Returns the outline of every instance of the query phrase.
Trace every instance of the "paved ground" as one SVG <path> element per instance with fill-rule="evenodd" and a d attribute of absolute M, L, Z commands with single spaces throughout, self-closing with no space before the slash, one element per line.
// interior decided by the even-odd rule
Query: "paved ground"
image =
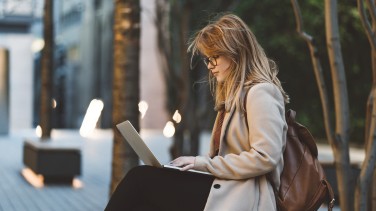
<path fill-rule="evenodd" d="M 35 135 L 30 131 L 23 131 L 13 135 L 0 137 L 0 210 L 6 211 L 41 210 L 51 211 L 54 210 L 103 210 L 108 198 L 108 194 L 110 171 L 111 133 L 108 131 L 102 131 L 97 138 L 85 139 L 79 137 L 78 132 L 74 131 L 65 131 L 55 132 L 54 136 L 59 140 L 65 139 L 70 142 L 74 142 L 80 146 L 82 150 L 82 175 L 78 178 L 83 184 L 82 188 L 75 189 L 69 186 L 55 185 L 51 185 L 40 188 L 35 188 L 25 181 L 20 171 L 24 168 L 22 161 L 22 148 L 24 137 L 31 137 Z"/>
<path fill-rule="evenodd" d="M 82 161 L 82 175 L 76 178 L 83 184 L 83 187 L 76 189 L 69 186 L 57 185 L 48 185 L 41 188 L 35 188 L 28 183 L 20 173 L 24 167 L 22 160 L 22 148 L 25 137 L 35 137 L 34 131 L 18 131 L 6 136 L 0 136 L 0 211 L 67 211 L 87 211 L 103 210 L 108 200 L 112 146 L 112 132 L 109 130 L 98 130 L 89 138 L 84 138 L 80 137 L 78 131 L 73 130 L 58 130 L 53 131 L 52 136 L 54 141 L 63 141 L 81 147 Z M 141 132 L 142 136 L 161 162 L 166 163 L 170 160 L 169 155 L 167 150 L 171 143 L 170 139 L 166 138 L 158 131 L 149 131 Z"/>
<path fill-rule="evenodd" d="M 94 135 L 89 138 L 80 138 L 78 131 L 64 130 L 53 131 L 53 139 L 59 141 L 66 141 L 72 143 L 81 147 L 82 152 L 82 175 L 78 178 L 82 183 L 84 187 L 76 189 L 69 186 L 55 185 L 48 185 L 41 188 L 36 188 L 27 183 L 21 174 L 21 172 L 24 167 L 22 163 L 22 147 L 25 137 L 35 137 L 34 131 L 19 131 L 7 136 L 0 136 L 0 211 L 87 211 L 103 210 L 107 202 L 110 178 L 111 155 L 112 149 L 112 132 L 109 130 L 97 130 Z M 158 158 L 162 163 L 166 163 L 170 160 L 168 152 L 168 148 L 171 143 L 171 139 L 165 138 L 160 131 L 144 131 L 141 135 Z M 207 151 L 208 133 L 202 136 L 200 155 Z M 322 211 L 327 210 L 322 207 Z"/>

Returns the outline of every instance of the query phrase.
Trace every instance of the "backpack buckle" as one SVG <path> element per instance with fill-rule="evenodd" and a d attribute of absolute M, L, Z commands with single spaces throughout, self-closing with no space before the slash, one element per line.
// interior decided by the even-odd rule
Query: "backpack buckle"
<path fill-rule="evenodd" d="M 335 199 L 333 198 L 329 203 L 329 207 L 331 208 L 335 207 L 334 206 Z"/>

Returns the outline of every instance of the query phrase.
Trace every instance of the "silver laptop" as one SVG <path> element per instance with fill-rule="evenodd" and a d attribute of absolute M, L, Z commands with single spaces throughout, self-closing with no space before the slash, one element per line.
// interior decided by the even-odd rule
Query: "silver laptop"
<path fill-rule="evenodd" d="M 128 120 L 116 125 L 121 134 L 130 145 L 139 157 L 144 163 L 144 164 L 160 168 L 167 168 L 180 170 L 182 168 L 169 165 L 162 165 L 154 155 L 149 148 L 135 129 L 131 123 Z M 190 169 L 189 172 L 201 173 L 202 174 L 212 175 L 211 173 Z"/>

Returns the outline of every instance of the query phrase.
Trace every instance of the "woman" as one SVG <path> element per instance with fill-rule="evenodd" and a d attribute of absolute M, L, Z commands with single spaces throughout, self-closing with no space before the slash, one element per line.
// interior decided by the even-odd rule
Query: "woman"
<path fill-rule="evenodd" d="M 284 105 L 288 102 L 288 96 L 284 91 L 277 77 L 277 69 L 275 63 L 267 57 L 251 31 L 239 17 L 231 14 L 227 14 L 203 28 L 196 34 L 189 47 L 193 54 L 199 54 L 206 56 L 204 60 L 209 70 L 209 78 L 213 94 L 215 98 L 215 108 L 218 112 L 212 134 L 209 154 L 205 156 L 192 156 L 179 157 L 169 163 L 174 166 L 183 167 L 183 171 L 191 169 L 209 172 L 214 176 L 208 176 L 192 173 L 146 167 L 137 167 L 129 172 L 116 189 L 106 209 L 111 210 L 207 210 L 212 211 L 229 210 L 233 211 L 264 210 L 277 210 L 271 181 L 279 188 L 280 180 L 280 175 L 283 168 L 283 152 L 285 144 L 287 126 L 284 115 L 285 111 Z"/>

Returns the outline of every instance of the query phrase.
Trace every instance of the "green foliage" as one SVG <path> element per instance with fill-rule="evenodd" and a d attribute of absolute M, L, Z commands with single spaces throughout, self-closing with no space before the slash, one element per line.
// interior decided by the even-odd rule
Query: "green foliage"
<path fill-rule="evenodd" d="M 254 32 L 270 58 L 274 59 L 279 66 L 280 70 L 279 76 L 286 90 L 291 98 L 291 102 L 287 107 L 294 109 L 298 112 L 298 120 L 307 125 L 316 137 L 325 139 L 325 134 L 320 100 L 308 48 L 306 44 L 297 34 L 295 29 L 296 25 L 292 7 L 289 1 L 274 1 L 270 0 L 260 1 L 243 1 L 235 12 L 246 21 Z M 359 19 L 355 1 L 341 1 L 338 5 L 338 16 L 341 42 L 349 95 L 351 126 L 350 138 L 352 142 L 362 143 L 364 139 L 364 123 L 366 102 L 371 86 L 371 70 L 370 47 Z M 304 30 L 315 38 L 324 72 L 331 102 L 332 113 L 334 113 L 331 76 L 326 47 L 325 32 L 324 6 L 322 1 L 315 0 L 299 1 L 303 18 Z"/>
<path fill-rule="evenodd" d="M 290 1 L 265 0 L 261 1 L 254 0 L 240 1 L 207 1 L 193 0 L 183 2 L 190 3 L 191 13 L 189 36 L 202 27 L 218 13 L 228 11 L 231 4 L 238 3 L 233 12 L 238 15 L 249 25 L 270 58 L 276 61 L 280 70 L 279 76 L 285 89 L 291 97 L 291 103 L 286 106 L 295 110 L 298 114 L 297 119 L 308 127 L 316 138 L 325 139 L 325 133 L 323 121 L 321 104 L 308 48 L 304 40 L 297 34 L 294 14 Z M 350 138 L 352 142 L 363 143 L 364 139 L 364 123 L 366 102 L 371 86 L 371 70 L 370 47 L 359 18 L 355 1 L 338 1 L 338 16 L 343 59 L 345 66 L 349 96 L 351 125 Z M 324 4 L 322 0 L 308 0 L 299 2 L 303 18 L 304 31 L 314 37 L 318 48 L 326 82 L 332 113 L 334 121 L 334 111 L 331 76 L 326 46 L 325 29 Z"/>

